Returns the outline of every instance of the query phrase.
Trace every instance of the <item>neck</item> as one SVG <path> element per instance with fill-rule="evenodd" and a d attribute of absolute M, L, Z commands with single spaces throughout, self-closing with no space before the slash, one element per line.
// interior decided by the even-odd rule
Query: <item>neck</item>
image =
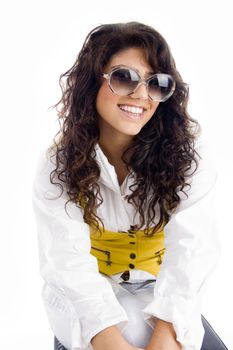
<path fill-rule="evenodd" d="M 109 160 L 110 161 L 113 159 L 121 159 L 123 154 L 130 145 L 132 141 L 133 137 L 133 136 L 120 133 L 107 125 L 106 123 L 101 123 L 100 133 L 99 144 L 101 148 L 104 152 Z"/>
<path fill-rule="evenodd" d="M 129 140 L 125 140 L 117 138 L 110 139 L 106 140 L 101 139 L 101 136 L 99 140 L 99 145 L 102 150 L 108 159 L 109 162 L 114 166 L 118 179 L 119 184 L 121 185 L 128 174 L 128 170 L 126 164 L 123 162 L 122 157 L 123 154 L 130 144 Z"/>
<path fill-rule="evenodd" d="M 129 143 L 127 142 L 121 142 L 121 140 L 109 140 L 106 142 L 104 142 L 100 137 L 99 144 L 100 146 L 103 151 L 107 157 L 110 162 L 113 160 L 114 161 L 123 159 L 122 158 L 122 156 L 125 151 L 129 146 Z"/>

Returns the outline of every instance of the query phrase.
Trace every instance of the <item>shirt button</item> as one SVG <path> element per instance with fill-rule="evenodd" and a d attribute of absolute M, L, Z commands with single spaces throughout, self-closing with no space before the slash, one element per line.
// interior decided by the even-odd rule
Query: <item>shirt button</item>
<path fill-rule="evenodd" d="M 135 267 L 135 265 L 133 264 L 129 264 L 129 267 L 132 269 L 136 268 Z"/>
<path fill-rule="evenodd" d="M 136 242 L 128 242 L 131 244 L 136 244 Z"/>
<path fill-rule="evenodd" d="M 129 237 L 134 237 L 134 238 L 136 237 L 132 234 L 128 234 Z"/>
<path fill-rule="evenodd" d="M 131 253 L 130 256 L 131 259 L 135 259 L 136 258 L 136 254 L 135 253 Z"/>

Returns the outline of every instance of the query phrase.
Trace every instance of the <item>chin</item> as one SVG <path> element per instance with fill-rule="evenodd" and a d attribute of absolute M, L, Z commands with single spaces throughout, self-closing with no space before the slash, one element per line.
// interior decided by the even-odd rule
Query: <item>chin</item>
<path fill-rule="evenodd" d="M 125 135 L 131 136 L 135 136 L 140 133 L 140 132 L 142 128 L 142 126 L 138 126 L 136 127 L 137 126 L 126 129 L 128 128 L 126 128 L 123 130 L 122 130 Z"/>

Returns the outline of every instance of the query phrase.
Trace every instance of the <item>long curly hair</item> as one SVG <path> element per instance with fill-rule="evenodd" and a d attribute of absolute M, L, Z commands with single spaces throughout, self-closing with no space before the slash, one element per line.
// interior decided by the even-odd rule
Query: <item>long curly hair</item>
<path fill-rule="evenodd" d="M 200 129 L 198 122 L 191 118 L 187 111 L 187 104 L 189 95 L 188 86 L 183 81 L 177 69 L 168 45 L 164 39 L 154 28 L 138 22 L 107 24 L 98 26 L 89 33 L 73 66 L 66 72 L 60 76 L 60 84 L 62 91 L 62 96 L 60 100 L 55 106 L 57 110 L 60 123 L 60 128 L 51 147 L 55 161 L 56 166 L 50 175 L 50 181 L 61 186 L 62 190 L 66 190 L 69 198 L 66 204 L 71 201 L 83 209 L 83 218 L 86 223 L 95 226 L 98 230 L 103 224 L 102 220 L 97 214 L 97 208 L 102 204 L 103 200 L 98 182 L 100 174 L 100 169 L 95 159 L 96 155 L 95 148 L 99 140 L 98 115 L 96 108 L 96 99 L 98 91 L 101 85 L 104 68 L 114 54 L 121 50 L 134 47 L 143 49 L 146 58 L 154 72 L 161 72 L 169 74 L 174 78 L 176 85 L 174 93 L 167 101 L 160 103 L 154 115 L 134 138 L 132 143 L 122 157 L 127 166 L 134 174 L 135 181 L 131 188 L 132 193 L 127 198 L 128 202 L 135 206 L 135 214 L 139 213 L 140 223 L 133 229 L 138 230 L 144 228 L 147 235 L 153 234 L 169 221 L 170 216 L 180 203 L 181 199 L 180 192 L 186 193 L 184 188 L 190 185 L 188 179 L 197 169 L 199 156 L 195 150 L 195 141 Z"/>

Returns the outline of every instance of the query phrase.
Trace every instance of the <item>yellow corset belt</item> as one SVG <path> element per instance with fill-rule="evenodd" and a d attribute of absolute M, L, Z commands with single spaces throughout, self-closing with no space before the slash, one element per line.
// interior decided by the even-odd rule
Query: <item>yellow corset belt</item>
<path fill-rule="evenodd" d="M 151 237 L 146 236 L 143 230 L 136 232 L 132 230 L 124 232 L 115 232 L 104 230 L 101 234 L 95 230 L 91 228 L 91 244 L 92 242 L 91 254 L 97 258 L 100 272 L 105 274 L 110 275 L 133 269 L 138 269 L 146 271 L 154 275 L 158 273 L 162 262 L 162 258 L 165 251 L 164 240 L 164 231 L 162 230 L 157 232 Z"/>

